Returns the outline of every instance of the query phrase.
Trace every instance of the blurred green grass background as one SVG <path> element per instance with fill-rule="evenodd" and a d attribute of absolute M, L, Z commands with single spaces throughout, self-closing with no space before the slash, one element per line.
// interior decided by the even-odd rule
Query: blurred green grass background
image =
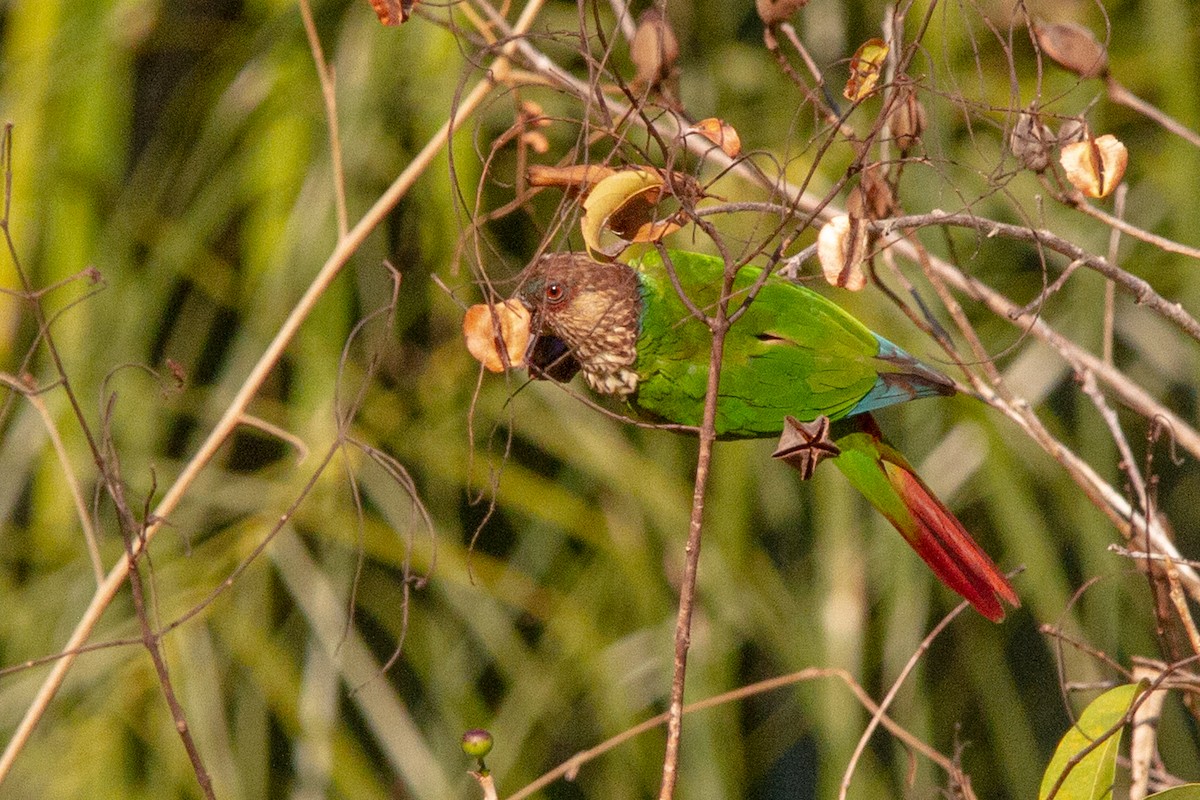
<path fill-rule="evenodd" d="M 512 99 L 500 93 L 453 141 L 453 167 L 444 153 L 352 260 L 307 322 L 249 411 L 297 435 L 318 455 L 337 438 L 335 405 L 370 380 L 352 435 L 392 454 L 408 469 L 435 526 L 426 531 L 407 494 L 377 465 L 351 450 L 326 473 L 267 551 L 213 605 L 164 641 L 173 678 L 220 797 L 478 797 L 457 741 L 466 728 L 489 727 L 498 742 L 488 762 L 506 794 L 564 759 L 663 710 L 669 689 L 675 602 L 694 471 L 695 442 L 619 425 L 554 387 L 486 375 L 469 423 L 478 370 L 460 342 L 458 301 L 479 301 L 456 247 L 468 227 L 488 143 L 512 124 Z M 316 74 L 295 3 L 260 1 L 54 0 L 3 6 L 0 108 L 15 125 L 12 228 L 18 254 L 39 287 L 97 267 L 102 285 L 75 280 L 45 297 L 66 368 L 96 427 L 105 387 L 117 394 L 110 430 L 136 503 L 175 477 L 336 242 L 328 136 Z M 1120 660 L 1158 653 L 1146 581 L 1105 547 L 1120 537 L 1043 452 L 971 398 L 918 403 L 883 415 L 890 434 L 1003 566 L 1026 565 L 1016 584 L 1026 606 L 1000 627 L 966 613 L 938 640 L 898 696 L 891 715 L 946 754 L 958 752 L 980 798 L 1028 797 L 1067 724 L 1053 644 L 1036 627 L 1050 621 Z M 770 459 L 766 442 L 719 445 L 715 462 L 687 694 L 696 699 L 806 666 L 844 667 L 881 697 L 928 631 L 956 602 L 838 476 L 823 470 L 809 486 Z M 9 798 L 152 798 L 200 796 L 149 659 L 137 645 L 82 656 L 0 793 Z M 449 115 L 452 98 L 479 77 L 475 45 L 420 17 L 398 29 L 382 29 L 366 2 L 319 2 L 313 11 L 336 77 L 350 219 L 357 219 Z M 971 206 L 981 216 L 1047 226 L 1103 254 L 1108 228 L 1037 200 L 1038 185 L 1026 175 L 989 190 L 1002 153 L 1004 113 L 954 102 L 960 96 L 1002 108 L 1010 103 L 1004 52 L 975 7 L 939 5 L 913 71 L 930 81 L 929 165 L 905 175 L 908 211 Z M 35 409 L 11 399 L 0 440 L 0 667 L 56 652 L 89 602 L 95 582 L 60 468 Z M 868 716 L 841 684 L 821 680 L 688 717 L 679 797 L 832 797 Z M 269 436 L 243 427 L 203 474 L 144 564 L 162 623 L 201 602 L 259 542 L 302 489 L 315 464 Z M 753 3 L 671 4 L 681 42 L 684 103 L 696 116 L 721 115 L 754 147 L 807 170 L 809 113 L 763 50 Z M 1197 128 L 1196 4 L 1147 0 L 1111 4 L 1113 69 L 1130 88 Z M 1194 245 L 1198 152 L 1102 98 L 1088 120 L 1131 146 L 1129 216 L 1134 223 Z M 1052 430 L 1120 487 L 1113 442 L 1060 359 L 1007 324 L 968 308 L 985 341 Z M 1117 365 L 1186 419 L 1196 420 L 1197 346 L 1124 297 L 1118 313 Z M 544 797 L 637 798 L 657 791 L 663 737 L 650 733 L 587 765 Z M 958 232 L 926 244 L 1024 303 L 1043 286 L 1032 250 Z M 851 797 L 933 797 L 946 778 L 885 734 L 876 734 L 856 775 Z M 883 3 L 853 2 L 806 8 L 798 26 L 820 64 L 833 64 L 878 30 Z M 1126 240 L 1121 264 L 1188 308 L 1200 308 L 1200 277 L 1186 259 Z M 1103 281 L 1081 272 L 1043 310 L 1074 341 L 1098 352 Z M 1195 464 L 1159 457 L 1160 498 L 1185 554 L 1200 552 Z M 483 227 L 492 279 L 513 274 L 535 248 L 549 219 L 517 215 Z M 0 295 L 0 369 L 53 380 L 44 350 L 24 364 L 37 328 L 19 299 Z M 1160 735 L 1166 766 L 1197 780 L 1197 728 L 1173 698 Z M 925 357 L 937 355 L 877 292 L 846 301 L 871 326 Z M 46 668 L 33 668 L 0 678 L 0 740 L 8 740 Z M 1048 68 L 1042 104 L 1059 114 L 1078 114 L 1102 89 Z M 61 391 L 44 395 L 89 494 L 96 472 Z M 353 325 L 388 300 L 387 258 L 404 275 L 393 330 L 371 323 L 339 362 Z M 106 613 L 95 641 L 137 635 L 126 593 Z M 1066 649 L 1064 674 L 1075 682 L 1114 678 L 1092 659 Z M 577 30 L 578 8 L 560 1 L 546 8 L 538 32 Z M 1023 103 L 1030 99 L 1034 57 L 1022 29 L 1013 33 Z M 101 503 L 102 553 L 108 566 L 123 552 L 110 509 Z M 171 358 L 188 376 L 178 391 L 125 364 L 163 369 Z M 1104 29 L 1093 4 L 1035 8 Z M 528 90 L 551 114 L 580 117 L 568 97 Z M 403 613 L 405 561 L 430 578 Z M 845 166 L 834 152 L 815 179 L 829 186 Z M 1122 416 L 1135 447 L 1144 448 L 1144 419 Z M 383 678 L 376 673 L 399 642 L 407 618 L 401 659 Z M 559 153 L 575 134 L 561 125 L 547 132 Z M 478 535 L 493 475 L 497 510 Z M 512 198 L 492 182 L 484 201 L 491 208 Z M 358 515 L 347 473 L 355 476 L 365 510 Z M 6 260 L 0 286 L 18 286 Z M 344 620 L 356 584 L 354 625 Z M 731 200 L 750 188 L 722 184 Z M 1072 606 L 1072 591 L 1099 578 Z"/>

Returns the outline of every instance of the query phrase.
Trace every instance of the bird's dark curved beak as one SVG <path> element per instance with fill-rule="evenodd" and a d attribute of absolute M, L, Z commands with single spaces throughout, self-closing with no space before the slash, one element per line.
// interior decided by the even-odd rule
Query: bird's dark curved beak
<path fill-rule="evenodd" d="M 518 292 L 515 296 L 531 313 L 531 337 L 525 353 L 525 363 L 531 377 L 540 380 L 552 380 L 563 383 L 569 382 L 581 368 L 565 341 L 546 330 L 541 318 L 541 309 L 522 292 Z"/>
<path fill-rule="evenodd" d="M 572 354 L 568 346 L 562 339 L 550 334 L 542 334 L 535 337 L 526 356 L 530 374 L 535 378 L 544 379 L 548 378 L 563 383 L 569 382 L 582 367 Z"/>

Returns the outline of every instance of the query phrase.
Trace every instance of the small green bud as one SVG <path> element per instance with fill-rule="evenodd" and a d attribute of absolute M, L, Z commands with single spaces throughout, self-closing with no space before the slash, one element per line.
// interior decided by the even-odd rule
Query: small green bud
<path fill-rule="evenodd" d="M 469 756 L 482 760 L 492 749 L 494 742 L 492 735 L 485 729 L 473 729 L 463 733 L 461 744 L 462 750 Z"/>

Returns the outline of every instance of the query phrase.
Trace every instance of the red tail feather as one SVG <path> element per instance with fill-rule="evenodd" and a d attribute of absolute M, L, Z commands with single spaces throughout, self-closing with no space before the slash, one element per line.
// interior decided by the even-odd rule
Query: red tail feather
<path fill-rule="evenodd" d="M 882 463 L 889 480 L 903 499 L 917 525 L 916 535 L 904 537 L 943 583 L 964 597 L 983 615 L 996 622 L 1003 619 L 1005 611 L 998 599 L 1002 599 L 1014 607 L 1020 607 L 1020 601 L 1010 583 L 957 519 L 908 466 L 885 459 Z"/>

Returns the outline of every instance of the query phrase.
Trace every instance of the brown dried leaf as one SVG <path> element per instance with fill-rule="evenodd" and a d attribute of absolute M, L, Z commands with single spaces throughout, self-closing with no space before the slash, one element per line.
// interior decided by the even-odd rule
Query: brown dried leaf
<path fill-rule="evenodd" d="M 737 132 L 732 126 L 720 119 L 714 117 L 710 117 L 699 122 L 687 130 L 691 133 L 697 133 L 712 142 L 731 158 L 735 158 L 741 151 L 740 137 Z"/>
<path fill-rule="evenodd" d="M 1087 196 L 1094 198 L 1102 198 L 1114 191 L 1122 179 L 1127 165 L 1128 155 L 1126 147 L 1115 137 L 1109 133 L 1099 137 L 1066 145 L 1061 149 L 1060 162 L 1069 181 Z"/>
<path fill-rule="evenodd" d="M 633 243 L 642 243 L 659 241 L 668 235 L 681 229 L 682 225 L 673 216 L 667 219 L 643 223 L 627 240 Z"/>
<path fill-rule="evenodd" d="M 490 371 L 501 372 L 507 367 L 520 367 L 524 365 L 524 357 L 530 337 L 530 313 L 519 300 L 509 299 L 498 305 L 479 304 L 471 306 L 464 315 L 463 326 L 464 338 L 468 351 Z"/>
<path fill-rule="evenodd" d="M 1097 40 L 1090 29 L 1074 23 L 1035 23 L 1033 27 L 1034 36 L 1041 51 L 1060 65 L 1083 78 L 1099 77 L 1107 72 L 1107 52 L 1105 46 Z"/>
<path fill-rule="evenodd" d="M 868 96 L 873 92 L 881 74 L 883 64 L 888 52 L 888 46 L 882 39 L 872 38 L 865 42 L 857 49 L 850 62 L 850 74 L 843 92 L 844 97 L 852 102 L 856 102 Z"/>
<path fill-rule="evenodd" d="M 866 276 L 862 264 L 865 256 L 867 239 L 865 226 L 858 222 L 852 221 L 849 215 L 837 215 L 822 227 L 818 235 L 817 252 L 824 276 L 831 285 L 857 292 L 866 286 Z"/>

